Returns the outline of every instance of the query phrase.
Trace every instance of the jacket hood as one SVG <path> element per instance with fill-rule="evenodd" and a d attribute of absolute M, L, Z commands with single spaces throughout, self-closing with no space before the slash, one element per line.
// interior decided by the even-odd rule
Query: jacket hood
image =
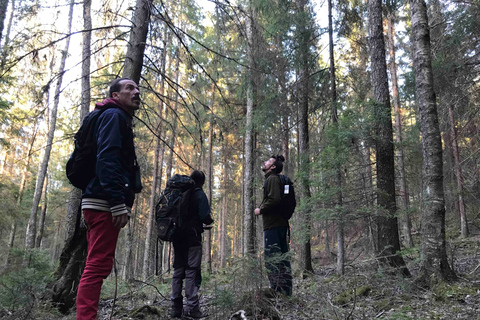
<path fill-rule="evenodd" d="M 108 107 L 112 107 L 112 105 L 113 105 L 121 109 L 131 116 L 131 114 L 129 110 L 122 104 L 115 99 L 113 98 L 108 98 L 100 102 L 95 104 L 95 109 L 102 109 Z"/>

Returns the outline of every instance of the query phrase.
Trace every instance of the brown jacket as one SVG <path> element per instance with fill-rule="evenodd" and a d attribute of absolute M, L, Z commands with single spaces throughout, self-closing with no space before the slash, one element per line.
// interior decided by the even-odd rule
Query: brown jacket
<path fill-rule="evenodd" d="M 263 226 L 264 230 L 272 229 L 272 228 L 284 226 L 288 226 L 288 221 L 283 218 L 280 214 L 278 207 L 281 201 L 281 185 L 279 176 L 275 173 L 269 171 L 265 176 L 266 180 L 264 186 L 264 198 L 260 207 L 260 212 L 263 218 Z"/>

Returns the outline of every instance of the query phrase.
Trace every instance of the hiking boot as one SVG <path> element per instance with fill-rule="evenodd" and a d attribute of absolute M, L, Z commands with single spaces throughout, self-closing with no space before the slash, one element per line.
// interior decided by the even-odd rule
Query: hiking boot
<path fill-rule="evenodd" d="M 184 315 L 188 317 L 195 318 L 201 318 L 205 317 L 205 316 L 200 309 L 192 309 L 194 310 L 186 311 L 185 311 Z"/>
<path fill-rule="evenodd" d="M 182 314 L 182 309 L 173 308 L 170 310 L 170 314 L 171 318 L 181 318 Z"/>
<path fill-rule="evenodd" d="M 181 297 L 179 298 L 174 299 L 171 301 L 171 305 L 170 316 L 173 318 L 181 318 L 182 314 L 183 306 L 183 298 Z"/>

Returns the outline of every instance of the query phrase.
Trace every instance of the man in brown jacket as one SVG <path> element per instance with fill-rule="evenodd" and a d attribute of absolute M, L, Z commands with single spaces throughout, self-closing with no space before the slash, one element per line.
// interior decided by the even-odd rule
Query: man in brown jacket
<path fill-rule="evenodd" d="M 266 266 L 268 270 L 268 276 L 270 283 L 270 287 L 276 291 L 281 292 L 289 296 L 292 294 L 292 285 L 291 266 L 288 255 L 289 248 L 288 247 L 289 225 L 288 221 L 281 214 L 279 208 L 283 191 L 279 175 L 283 169 L 283 163 L 285 160 L 282 155 L 273 155 L 269 160 L 265 161 L 262 170 L 265 174 L 264 195 L 261 205 L 254 210 L 255 215 L 262 215 L 263 221 L 265 254 Z"/>

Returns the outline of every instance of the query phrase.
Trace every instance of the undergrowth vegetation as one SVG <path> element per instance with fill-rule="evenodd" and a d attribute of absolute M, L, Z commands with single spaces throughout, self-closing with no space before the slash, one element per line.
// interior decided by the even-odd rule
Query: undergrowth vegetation
<path fill-rule="evenodd" d="M 43 250 L 33 250 L 29 251 L 19 250 L 13 250 L 7 258 L 10 262 L 9 268 L 3 272 L 0 278 L 0 318 L 9 315 L 15 315 L 19 318 L 22 316 L 28 317 L 43 298 L 47 291 L 47 284 L 53 280 L 53 274 L 55 265 L 51 260 L 49 253 Z"/>
<path fill-rule="evenodd" d="M 431 288 L 427 289 L 416 286 L 415 275 L 418 271 L 420 258 L 416 249 L 403 250 L 402 254 L 412 274 L 412 278 L 404 278 L 393 270 L 380 264 L 372 257 L 361 255 L 347 264 L 346 273 L 343 277 L 335 275 L 335 265 L 316 265 L 314 274 L 302 274 L 294 268 L 294 292 L 292 297 L 277 295 L 269 289 L 263 257 L 239 258 L 231 260 L 226 268 L 212 274 L 203 273 L 201 300 L 202 309 L 211 320 L 242 319 L 231 315 L 244 314 L 247 319 L 269 320 L 346 319 L 476 319 L 480 316 L 480 277 L 477 272 L 480 267 L 479 242 L 475 237 L 464 240 L 454 240 L 449 243 L 449 258 L 461 280 L 453 283 L 448 283 L 431 278 Z M 0 277 L 0 289 L 1 317 L 8 319 L 42 319 L 75 320 L 74 309 L 70 315 L 61 315 L 45 301 L 46 285 L 51 279 L 54 267 L 44 251 L 29 252 L 30 265 L 24 266 L 25 252 L 18 251 L 13 255 L 14 267 Z M 166 273 L 146 281 L 124 281 L 115 277 L 113 273 L 103 284 L 99 315 L 99 319 L 110 319 L 113 305 L 113 319 L 169 319 L 171 274 Z"/>

